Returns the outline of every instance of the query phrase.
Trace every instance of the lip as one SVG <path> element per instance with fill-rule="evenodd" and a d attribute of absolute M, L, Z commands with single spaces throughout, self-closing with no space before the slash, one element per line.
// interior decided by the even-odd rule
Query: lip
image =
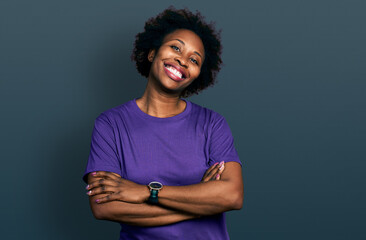
<path fill-rule="evenodd" d="M 166 62 L 164 62 L 164 69 L 168 76 L 174 80 L 177 81 L 182 81 L 186 79 L 187 79 L 188 75 L 185 71 L 184 69 L 179 66 L 172 63 Z M 169 71 L 166 67 L 166 66 L 170 66 L 174 68 L 182 74 L 182 78 L 180 78 L 175 75 Z"/>

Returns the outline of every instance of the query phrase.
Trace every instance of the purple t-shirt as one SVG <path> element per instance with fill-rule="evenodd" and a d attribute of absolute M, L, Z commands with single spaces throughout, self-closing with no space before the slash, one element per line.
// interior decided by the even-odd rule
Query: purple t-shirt
<path fill-rule="evenodd" d="M 195 184 L 200 182 L 206 170 L 214 163 L 222 161 L 228 162 L 233 161 L 241 163 L 234 145 L 233 138 L 229 126 L 223 116 L 211 110 L 184 99 L 187 104 L 185 110 L 181 113 L 172 117 L 164 118 L 158 118 L 145 113 L 137 106 L 136 98 L 104 112 L 96 118 L 91 141 L 91 149 L 86 169 L 83 178 L 86 183 L 87 174 L 94 171 L 108 171 L 116 173 L 127 179 L 137 183 L 146 185 L 153 181 L 158 181 L 167 186 L 178 186 Z M 157 227 L 146 227 L 132 226 L 121 223 L 120 239 L 191 239 L 189 240 L 200 239 L 220 240 L 229 239 L 225 221 L 225 213 L 219 214 Z"/>

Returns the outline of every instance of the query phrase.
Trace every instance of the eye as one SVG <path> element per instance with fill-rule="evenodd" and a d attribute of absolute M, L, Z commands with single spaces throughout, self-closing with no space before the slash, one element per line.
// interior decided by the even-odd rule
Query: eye
<path fill-rule="evenodd" d="M 170 47 L 176 51 L 180 51 L 179 47 L 178 47 L 174 45 L 173 45 Z"/>
<path fill-rule="evenodd" d="M 191 57 L 191 61 L 197 65 L 198 65 L 198 61 L 192 58 Z"/>

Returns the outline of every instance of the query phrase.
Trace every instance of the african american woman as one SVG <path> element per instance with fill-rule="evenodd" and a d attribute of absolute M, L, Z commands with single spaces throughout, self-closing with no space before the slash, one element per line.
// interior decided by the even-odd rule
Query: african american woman
<path fill-rule="evenodd" d="M 146 88 L 141 98 L 136 98 L 103 112 L 96 118 L 92 135 L 90 154 L 83 178 L 87 185 L 90 205 L 95 218 L 117 222 L 121 224 L 120 239 L 191 239 L 219 240 L 229 239 L 225 218 L 225 211 L 242 209 L 243 195 L 242 165 L 234 145 L 234 140 L 230 129 L 223 115 L 184 99 L 213 85 L 222 62 L 220 32 L 216 31 L 212 23 L 208 24 L 199 12 L 193 13 L 186 9 L 178 10 L 171 6 L 157 16 L 148 20 L 145 24 L 144 31 L 137 34 L 132 57 L 140 74 L 147 78 Z"/>

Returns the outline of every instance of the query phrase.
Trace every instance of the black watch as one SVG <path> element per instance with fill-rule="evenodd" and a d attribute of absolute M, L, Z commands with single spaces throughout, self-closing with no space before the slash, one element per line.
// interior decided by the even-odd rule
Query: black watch
<path fill-rule="evenodd" d="M 148 186 L 150 190 L 150 196 L 148 200 L 149 203 L 154 204 L 158 204 L 158 194 L 160 190 L 161 190 L 163 186 L 160 182 L 154 181 L 152 182 L 150 182 Z"/>

